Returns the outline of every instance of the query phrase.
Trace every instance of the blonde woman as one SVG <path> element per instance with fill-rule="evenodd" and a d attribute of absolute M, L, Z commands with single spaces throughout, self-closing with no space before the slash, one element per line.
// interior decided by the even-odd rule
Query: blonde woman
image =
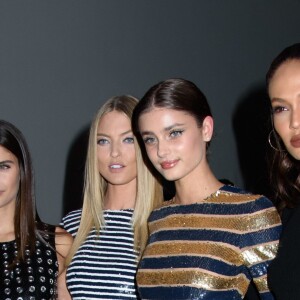
<path fill-rule="evenodd" d="M 138 145 L 131 130 L 131 117 L 138 100 L 131 96 L 119 96 L 110 99 L 100 108 L 91 126 L 86 164 L 85 177 L 84 197 L 82 210 L 73 211 L 63 218 L 63 227 L 76 238 L 67 260 L 67 285 L 73 299 L 137 299 L 137 294 L 135 286 L 135 276 L 139 255 L 143 251 L 148 237 L 147 220 L 152 209 L 162 201 L 162 194 L 161 189 L 145 165 Z"/>

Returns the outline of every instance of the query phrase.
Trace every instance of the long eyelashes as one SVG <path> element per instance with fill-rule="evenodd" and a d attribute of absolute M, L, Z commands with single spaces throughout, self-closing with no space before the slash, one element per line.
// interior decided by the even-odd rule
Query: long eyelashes
<path fill-rule="evenodd" d="M 124 140 L 124 142 L 130 144 L 134 143 L 134 138 L 132 137 L 126 137 Z"/>
<path fill-rule="evenodd" d="M 151 137 L 144 137 L 143 140 L 145 144 L 153 144 L 155 142 L 155 138 Z"/>
<path fill-rule="evenodd" d="M 1 164 L 0 162 L 0 170 L 4 170 L 12 168 L 9 166 L 11 165 L 5 164 Z"/>
<path fill-rule="evenodd" d="M 276 106 L 272 107 L 272 113 L 275 114 L 280 113 L 287 110 L 285 107 L 281 106 Z"/>
<path fill-rule="evenodd" d="M 183 134 L 184 130 L 182 129 L 177 129 L 169 132 L 168 135 L 167 139 L 171 139 L 169 140 L 175 139 Z M 157 142 L 157 138 L 152 136 L 144 136 L 143 139 L 144 143 L 149 145 L 154 144 Z"/>
<path fill-rule="evenodd" d="M 176 137 L 181 136 L 184 130 L 173 130 L 170 132 L 170 136 L 172 137 Z"/>
<path fill-rule="evenodd" d="M 105 145 L 110 143 L 110 140 L 109 140 L 105 138 L 100 138 L 98 139 L 97 140 L 97 144 L 100 145 Z M 122 142 L 128 144 L 133 144 L 134 142 L 134 138 L 132 137 L 127 137 L 123 139 Z"/>
<path fill-rule="evenodd" d="M 97 140 L 97 144 L 100 145 L 104 145 L 108 143 L 108 140 L 106 139 L 101 138 Z"/>

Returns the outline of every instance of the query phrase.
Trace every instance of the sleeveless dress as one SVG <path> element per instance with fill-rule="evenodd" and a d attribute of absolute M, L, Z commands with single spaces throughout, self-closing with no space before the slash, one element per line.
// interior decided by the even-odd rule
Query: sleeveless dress
<path fill-rule="evenodd" d="M 1 267 L 0 272 L 0 300 L 43 300 L 56 299 L 56 287 L 58 271 L 58 264 L 55 249 L 54 234 L 55 227 L 45 225 L 44 229 L 42 235 L 47 244 L 37 238 L 36 237 L 35 250 L 31 255 L 29 250 L 26 250 L 24 262 L 17 262 L 12 268 L 10 265 L 16 255 L 17 246 L 15 241 L 3 242 L 0 243 L 0 263 Z"/>
<path fill-rule="evenodd" d="M 104 210 L 103 214 L 105 222 L 105 227 L 100 229 L 100 237 L 97 233 L 95 229 L 91 230 L 86 239 L 74 256 L 67 270 L 66 279 L 67 285 L 73 300 L 94 299 L 117 300 L 134 300 L 139 299 L 137 293 L 135 281 L 135 276 L 137 268 L 137 260 L 138 254 L 134 249 L 134 238 L 132 224 L 131 222 L 133 213 L 133 209 L 127 209 L 123 210 Z M 81 218 L 82 210 L 75 210 L 64 217 L 61 224 L 63 228 L 75 237 L 78 230 Z"/>

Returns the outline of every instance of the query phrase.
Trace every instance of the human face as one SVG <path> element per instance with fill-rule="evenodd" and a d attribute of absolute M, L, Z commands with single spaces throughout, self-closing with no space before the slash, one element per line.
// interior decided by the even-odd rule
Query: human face
<path fill-rule="evenodd" d="M 16 156 L 9 151 L 4 147 L 0 145 L 0 209 L 11 207 L 14 208 L 19 188 L 20 175 L 19 164 Z"/>
<path fill-rule="evenodd" d="M 213 126 L 212 117 L 206 117 L 201 128 L 199 128 L 194 117 L 183 111 L 164 108 L 155 108 L 150 111 L 142 114 L 139 119 L 139 127 L 146 149 L 149 159 L 157 170 L 168 180 L 176 181 L 185 178 L 194 173 L 201 170 L 206 163 L 206 143 L 211 139 Z"/>
<path fill-rule="evenodd" d="M 113 111 L 105 114 L 99 121 L 97 133 L 97 146 L 98 170 L 108 183 L 114 185 L 124 185 L 129 183 L 136 182 L 137 172 L 134 138 L 131 128 L 131 124 L 129 118 L 123 113 L 117 111 Z"/>
<path fill-rule="evenodd" d="M 269 89 L 269 96 L 270 96 L 273 113 L 274 126 L 276 131 L 281 138 L 287 150 L 295 159 L 300 160 L 300 60 L 291 60 L 282 64 L 276 71 L 270 82 Z"/>

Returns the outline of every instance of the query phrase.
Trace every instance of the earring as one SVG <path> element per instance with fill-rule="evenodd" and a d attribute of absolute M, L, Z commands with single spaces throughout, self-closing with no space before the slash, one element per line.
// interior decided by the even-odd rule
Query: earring
<path fill-rule="evenodd" d="M 273 145 L 271 141 L 271 136 L 273 133 L 273 136 L 276 140 L 275 133 L 274 129 L 272 129 L 269 134 L 268 136 L 268 140 L 269 144 L 271 147 L 272 148 L 276 151 L 280 151 L 278 152 L 282 151 L 282 150 L 275 147 Z"/>

